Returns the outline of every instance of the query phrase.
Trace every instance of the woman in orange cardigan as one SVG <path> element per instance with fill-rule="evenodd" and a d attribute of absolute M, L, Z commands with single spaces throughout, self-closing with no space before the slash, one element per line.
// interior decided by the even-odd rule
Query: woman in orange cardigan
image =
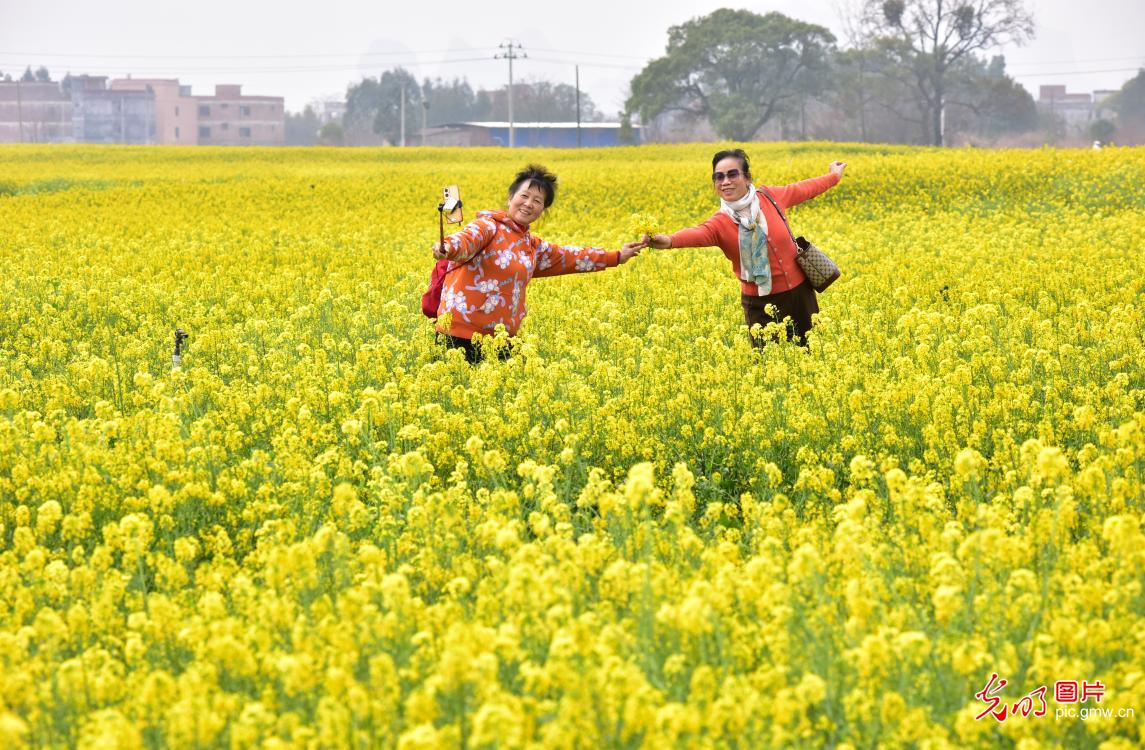
<path fill-rule="evenodd" d="M 846 165 L 838 160 L 830 164 L 828 174 L 786 186 L 757 188 L 753 185 L 748 157 L 742 149 L 719 151 L 713 158 L 713 186 L 721 204 L 720 210 L 699 226 L 681 230 L 671 235 L 657 234 L 648 238 L 648 245 L 655 248 L 697 247 L 718 246 L 732 263 L 733 271 L 740 280 L 741 298 L 747 326 L 787 320 L 787 336 L 806 346 L 806 337 L 812 326 L 812 315 L 819 311 L 815 293 L 796 261 L 796 247 L 784 222 L 767 195 L 783 210 L 821 194 L 838 183 Z M 752 337 L 753 345 L 762 346 L 763 340 Z M 775 315 L 767 313 L 768 305 L 775 305 Z"/>
<path fill-rule="evenodd" d="M 603 270 L 625 262 L 638 254 L 645 245 L 643 241 L 626 243 L 619 251 L 553 245 L 530 233 L 529 228 L 554 201 L 557 177 L 541 166 L 529 165 L 516 175 L 508 190 L 507 210 L 480 211 L 476 219 L 459 232 L 433 245 L 434 258 L 454 261 L 444 279 L 436 326 L 439 338 L 450 348 L 462 348 L 471 364 L 480 361 L 483 352 L 471 340 L 477 334 L 491 336 L 500 323 L 511 337 L 516 333 L 526 314 L 526 288 L 531 278 Z"/>

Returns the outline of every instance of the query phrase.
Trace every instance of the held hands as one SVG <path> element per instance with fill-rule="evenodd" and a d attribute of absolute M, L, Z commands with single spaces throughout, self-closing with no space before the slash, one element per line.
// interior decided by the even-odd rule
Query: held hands
<path fill-rule="evenodd" d="M 834 161 L 829 166 L 829 172 L 838 176 L 841 178 L 847 165 L 845 162 L 839 161 Z"/>
<path fill-rule="evenodd" d="M 643 240 L 635 242 L 629 242 L 624 244 L 619 252 L 619 257 L 618 264 L 622 264 L 641 253 L 639 252 L 648 244 Z"/>

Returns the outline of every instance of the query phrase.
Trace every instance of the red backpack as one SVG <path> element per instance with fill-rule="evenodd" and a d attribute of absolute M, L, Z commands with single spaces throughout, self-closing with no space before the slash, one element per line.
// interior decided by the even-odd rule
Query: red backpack
<path fill-rule="evenodd" d="M 449 267 L 451 262 L 445 258 L 436 263 L 431 273 L 428 289 L 422 296 L 421 305 L 422 312 L 427 318 L 436 319 L 440 304 L 445 276 L 453 269 Z"/>

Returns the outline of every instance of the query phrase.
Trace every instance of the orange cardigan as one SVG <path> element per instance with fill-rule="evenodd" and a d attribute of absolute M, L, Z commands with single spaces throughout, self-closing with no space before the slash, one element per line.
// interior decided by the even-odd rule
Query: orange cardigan
<path fill-rule="evenodd" d="M 772 294 L 790 290 L 802 283 L 806 278 L 802 270 L 795 261 L 796 249 L 788 230 L 770 202 L 761 193 L 760 206 L 767 223 L 767 240 L 772 279 Z M 721 211 L 698 226 L 681 230 L 671 235 L 671 248 L 718 246 L 732 263 L 734 275 L 739 279 L 741 274 L 738 228 L 729 216 Z M 768 191 L 782 209 L 787 209 L 821 194 L 839 182 L 839 175 L 829 174 L 781 187 L 766 186 Z M 759 296 L 759 290 L 755 283 L 740 280 L 742 295 Z"/>
<path fill-rule="evenodd" d="M 526 313 L 526 286 L 533 277 L 597 271 L 618 265 L 620 252 L 599 249 L 551 245 L 512 220 L 504 211 L 478 211 L 477 218 L 463 229 L 445 240 L 446 257 L 458 263 L 448 271 L 444 280 L 436 330 L 460 338 L 471 339 L 475 333 L 492 335 L 497 324 L 503 324 L 509 336 L 516 333 Z"/>

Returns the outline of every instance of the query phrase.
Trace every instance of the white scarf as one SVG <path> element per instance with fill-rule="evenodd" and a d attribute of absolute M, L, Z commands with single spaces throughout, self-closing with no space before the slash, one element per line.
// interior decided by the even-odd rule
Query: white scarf
<path fill-rule="evenodd" d="M 747 194 L 739 199 L 730 202 L 721 198 L 721 211 L 727 214 L 738 227 L 741 271 L 740 275 L 743 280 L 756 284 L 760 296 L 770 294 L 772 283 L 767 241 L 767 225 L 761 211 L 759 195 L 755 186 L 749 183 Z"/>

